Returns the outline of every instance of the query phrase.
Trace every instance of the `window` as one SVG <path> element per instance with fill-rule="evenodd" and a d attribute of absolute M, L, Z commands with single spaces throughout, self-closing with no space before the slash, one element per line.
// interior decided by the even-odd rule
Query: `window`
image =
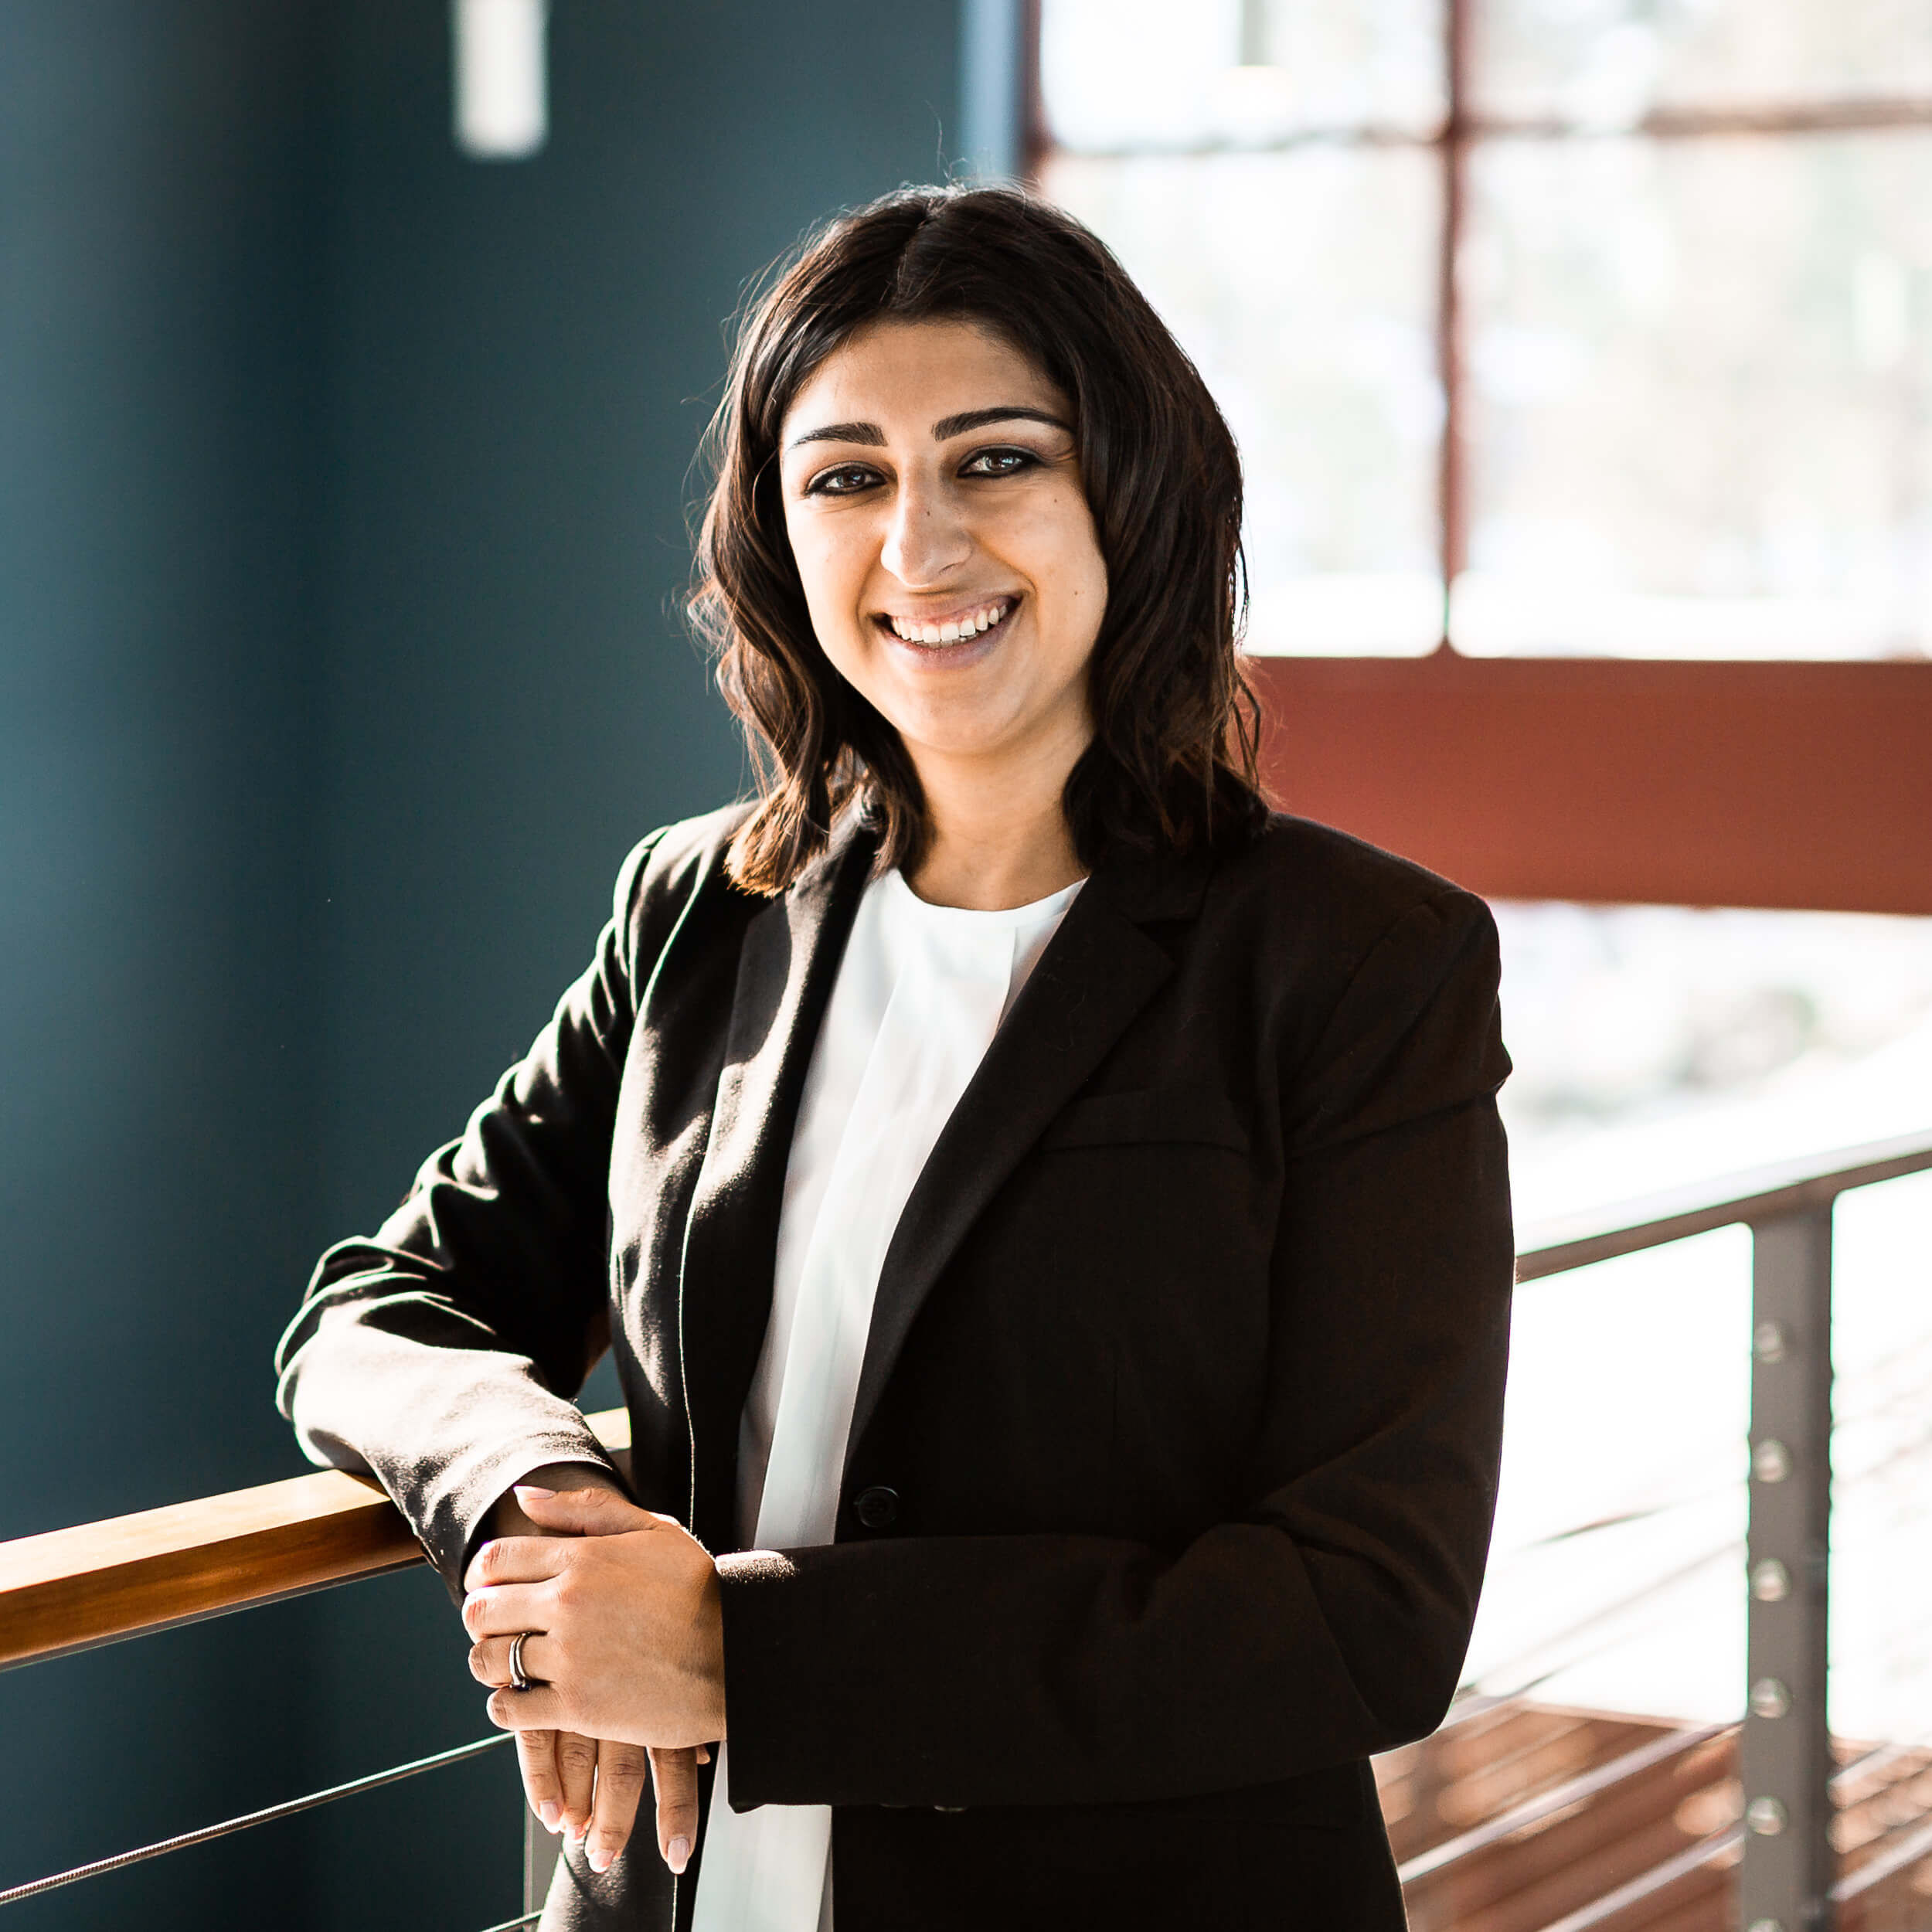
<path fill-rule="evenodd" d="M 1404 656 L 1449 644 L 1465 655 L 1860 658 L 1932 657 L 1932 9 L 1902 0 L 1041 0 L 1041 183 L 1113 244 L 1198 361 L 1234 424 L 1248 471 L 1252 649 L 1264 654 Z"/>

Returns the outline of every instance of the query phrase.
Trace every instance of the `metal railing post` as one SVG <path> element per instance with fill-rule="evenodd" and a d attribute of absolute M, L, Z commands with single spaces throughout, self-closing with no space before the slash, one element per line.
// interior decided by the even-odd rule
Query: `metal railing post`
<path fill-rule="evenodd" d="M 1747 1612 L 1747 1706 L 1740 1750 L 1746 1828 L 1740 1884 L 1740 1923 L 1747 1932 L 1827 1932 L 1832 1923 L 1831 1759 L 1827 1715 L 1828 1555 L 1830 1526 L 1832 1208 L 1828 1202 L 1753 1223 L 1753 1313 Z"/>
<path fill-rule="evenodd" d="M 526 1913 L 539 1911 L 545 1903 L 562 1847 L 560 1839 L 544 1829 L 526 1802 L 521 1805 L 524 1825 L 523 1905 Z"/>

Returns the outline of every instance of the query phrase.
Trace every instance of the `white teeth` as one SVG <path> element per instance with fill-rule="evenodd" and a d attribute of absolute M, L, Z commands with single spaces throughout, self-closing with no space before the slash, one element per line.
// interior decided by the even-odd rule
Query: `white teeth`
<path fill-rule="evenodd" d="M 935 624 L 894 617 L 887 619 L 890 628 L 902 641 L 928 645 L 954 643 L 981 634 L 1002 620 L 1011 607 L 1008 601 L 1002 600 L 981 607 L 959 619 Z"/>

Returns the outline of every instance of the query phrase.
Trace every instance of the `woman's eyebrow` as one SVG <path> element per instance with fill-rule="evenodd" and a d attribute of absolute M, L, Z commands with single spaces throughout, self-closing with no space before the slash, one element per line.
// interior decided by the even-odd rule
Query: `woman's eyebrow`
<path fill-rule="evenodd" d="M 934 440 L 941 440 L 998 421 L 1018 420 L 1039 422 L 1071 434 L 1070 425 L 1048 411 L 1022 405 L 1003 405 L 964 412 L 939 420 L 933 427 Z"/>
<path fill-rule="evenodd" d="M 933 426 L 932 437 L 940 441 L 996 422 L 1018 420 L 1038 422 L 1071 434 L 1070 425 L 1049 411 L 1018 404 L 995 406 L 957 413 L 940 420 Z M 830 441 L 852 443 L 869 447 L 884 447 L 887 439 L 879 425 L 868 422 L 852 421 L 829 424 L 804 432 L 792 439 L 787 447 L 794 448 L 808 444 Z"/>
<path fill-rule="evenodd" d="M 849 442 L 871 447 L 883 447 L 887 440 L 882 430 L 874 423 L 854 421 L 829 424 L 803 433 L 792 439 L 787 447 L 794 448 L 807 444 L 825 441 Z"/>

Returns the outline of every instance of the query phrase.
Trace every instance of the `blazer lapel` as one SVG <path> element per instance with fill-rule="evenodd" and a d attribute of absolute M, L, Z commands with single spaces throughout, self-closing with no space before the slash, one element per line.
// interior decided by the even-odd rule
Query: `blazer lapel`
<path fill-rule="evenodd" d="M 790 1146 L 805 1073 L 876 843 L 852 813 L 835 829 L 831 847 L 785 893 L 756 913 L 746 927 L 711 1127 L 686 1228 L 679 1289 L 679 1339 L 691 1437 L 691 1529 L 713 1548 L 735 1546 L 736 1463 L 739 1420 L 769 1319 L 776 1243 Z"/>
<path fill-rule="evenodd" d="M 1097 869 L 1072 906 L 947 1122 L 903 1210 L 881 1270 L 848 1443 L 847 1464 L 860 1443 L 920 1309 L 969 1227 L 1045 1128 L 1094 1072 L 1141 1009 L 1175 970 L 1168 954 L 1141 928 L 1145 921 L 1193 916 L 1206 885 L 1208 861 L 1155 862 L 1125 855 Z"/>

